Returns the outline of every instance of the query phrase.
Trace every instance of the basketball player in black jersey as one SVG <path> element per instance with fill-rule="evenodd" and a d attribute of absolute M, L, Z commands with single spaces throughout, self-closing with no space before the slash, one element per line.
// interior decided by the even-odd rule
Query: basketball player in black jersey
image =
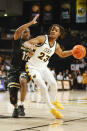
<path fill-rule="evenodd" d="M 13 54 L 11 64 L 11 69 L 8 76 L 8 85 L 10 97 L 10 101 L 12 105 L 13 103 L 14 109 L 12 116 L 13 118 L 17 118 L 20 114 L 20 116 L 24 116 L 25 115 L 24 108 L 23 103 L 24 105 L 24 100 L 26 95 L 27 87 L 27 80 L 28 82 L 31 78 L 32 77 L 27 77 L 27 74 L 25 72 L 25 64 L 26 62 L 29 58 L 29 54 L 28 50 L 23 47 L 23 44 L 25 41 L 30 39 L 30 31 L 28 27 L 32 25 L 37 23 L 37 18 L 39 17 L 39 13 L 38 15 L 36 15 L 34 19 L 30 22 L 19 27 L 16 31 L 14 35 L 13 46 Z M 20 104 L 19 107 L 17 103 L 18 97 L 18 91 L 20 88 Z M 30 54 L 33 55 L 33 53 Z"/>

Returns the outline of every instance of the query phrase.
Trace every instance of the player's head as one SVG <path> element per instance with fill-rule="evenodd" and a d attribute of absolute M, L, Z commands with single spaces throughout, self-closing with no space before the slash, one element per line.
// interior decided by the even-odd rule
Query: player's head
<path fill-rule="evenodd" d="M 63 38 L 65 32 L 63 27 L 59 25 L 55 24 L 51 26 L 49 30 L 49 36 L 54 39 L 58 39 L 59 37 L 62 38 Z"/>
<path fill-rule="evenodd" d="M 21 38 L 22 36 L 22 39 L 27 40 L 29 40 L 30 36 L 30 30 L 31 29 L 27 28 L 22 32 Z"/>

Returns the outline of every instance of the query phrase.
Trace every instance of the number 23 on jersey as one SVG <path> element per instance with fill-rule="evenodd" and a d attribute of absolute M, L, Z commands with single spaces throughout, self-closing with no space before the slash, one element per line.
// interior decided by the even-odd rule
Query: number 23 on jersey
<path fill-rule="evenodd" d="M 49 60 L 50 56 L 46 55 L 44 52 L 40 52 L 40 55 L 38 57 L 39 59 L 45 62 Z"/>

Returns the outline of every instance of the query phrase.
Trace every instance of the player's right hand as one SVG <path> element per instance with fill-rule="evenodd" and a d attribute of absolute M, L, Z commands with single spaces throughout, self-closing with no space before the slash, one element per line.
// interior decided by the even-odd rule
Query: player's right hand
<path fill-rule="evenodd" d="M 40 14 L 37 14 L 32 21 L 34 25 L 35 24 L 38 23 L 37 20 L 39 18 Z"/>

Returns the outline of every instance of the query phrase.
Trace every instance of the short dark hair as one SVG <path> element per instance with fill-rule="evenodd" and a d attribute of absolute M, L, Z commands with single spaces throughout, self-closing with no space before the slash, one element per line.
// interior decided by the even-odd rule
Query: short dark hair
<path fill-rule="evenodd" d="M 64 38 L 65 32 L 64 28 L 60 25 L 58 24 L 53 24 L 49 29 L 49 34 L 51 30 L 51 29 L 56 26 L 59 27 L 61 34 L 60 38 Z"/>

